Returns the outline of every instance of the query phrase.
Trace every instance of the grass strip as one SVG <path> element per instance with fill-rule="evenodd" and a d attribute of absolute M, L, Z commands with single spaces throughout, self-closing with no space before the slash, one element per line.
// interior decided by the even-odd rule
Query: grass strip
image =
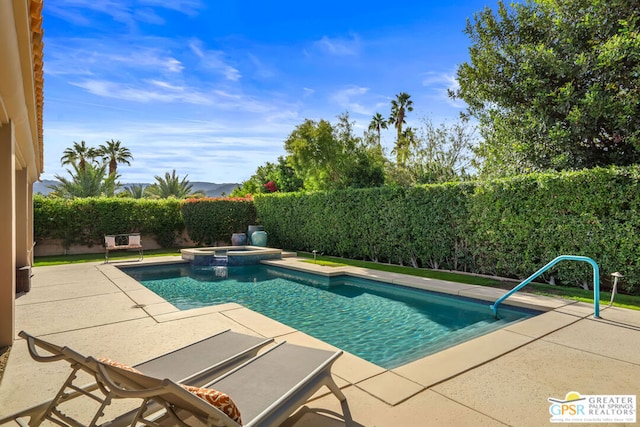
<path fill-rule="evenodd" d="M 314 260 L 308 259 L 310 260 L 303 260 L 303 262 L 311 263 L 323 266 L 332 267 L 348 266 L 347 265 L 347 264 L 331 261 L 323 260 Z"/>
<path fill-rule="evenodd" d="M 460 283 L 492 287 L 509 290 L 515 287 L 519 282 L 510 280 L 503 280 L 453 272 L 433 270 L 388 264 L 326 256 L 316 255 L 316 263 L 327 262 L 382 271 Z M 532 294 L 557 297 L 593 304 L 593 291 L 587 290 L 581 288 L 537 283 L 531 283 L 520 292 L 527 292 Z M 617 293 L 615 297 L 614 306 L 636 310 L 640 310 L 640 296 L 621 294 Z M 610 292 L 600 291 L 600 304 L 602 308 L 608 306 L 611 296 Z M 313 258 L 313 254 L 304 252 L 298 252 L 298 257 Z"/>
<path fill-rule="evenodd" d="M 51 256 L 34 257 L 34 267 L 59 265 L 101 261 L 104 262 L 105 258 L 104 253 L 87 253 L 85 254 L 59 255 Z M 171 248 L 173 249 L 166 249 L 144 250 L 144 258 L 171 255 L 177 256 L 180 255 L 180 249 Z M 115 261 L 129 259 L 135 259 L 139 257 L 137 251 L 118 251 L 109 253 L 109 261 Z"/>
<path fill-rule="evenodd" d="M 326 256 L 316 255 L 316 264 L 334 267 L 339 266 L 351 266 L 447 281 L 505 289 L 511 289 L 517 285 L 515 281 L 484 277 L 467 274 L 388 264 Z M 581 288 L 537 283 L 531 283 L 521 292 L 526 292 L 539 295 L 558 297 L 593 304 L 593 292 Z M 49 266 L 67 264 L 104 261 L 104 253 L 94 253 L 92 254 L 79 254 L 36 257 L 34 261 L 34 266 Z M 640 310 L 640 296 L 621 294 L 616 294 L 613 306 L 636 310 Z M 170 255 L 176 256 L 180 255 L 180 248 L 148 250 L 144 252 L 145 258 Z M 123 251 L 110 254 L 109 259 L 113 261 L 137 258 L 137 252 L 128 252 Z M 609 303 L 611 296 L 610 292 L 600 291 L 600 305 L 605 308 Z M 305 262 L 314 262 L 312 253 L 298 252 L 298 257 L 309 259 Z"/>

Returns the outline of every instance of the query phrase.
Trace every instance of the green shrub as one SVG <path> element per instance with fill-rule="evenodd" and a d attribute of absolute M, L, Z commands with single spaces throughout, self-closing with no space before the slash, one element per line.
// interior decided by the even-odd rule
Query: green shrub
<path fill-rule="evenodd" d="M 208 245 L 230 241 L 232 234 L 246 232 L 249 225 L 257 223 L 255 207 L 251 199 L 237 198 L 233 199 L 227 198 L 217 198 L 213 199 L 190 199 L 182 202 L 181 207 L 182 217 L 190 238 L 199 245 Z"/>
<path fill-rule="evenodd" d="M 269 235 L 270 242 L 281 247 L 304 251 L 311 251 L 344 257 L 359 258 L 437 268 L 455 268 L 461 259 L 458 226 L 465 218 L 464 192 L 468 190 L 468 186 L 447 184 L 409 188 L 391 187 L 324 192 L 277 194 L 256 196 L 255 201 L 257 211 Z"/>
<path fill-rule="evenodd" d="M 600 265 L 602 281 L 606 284 L 615 270 L 623 273 L 622 289 L 631 293 L 640 292 L 640 167 L 601 168 L 576 172 L 534 174 L 484 182 L 439 184 L 402 188 L 391 187 L 325 192 L 258 195 L 255 199 L 256 210 L 269 235 L 270 245 L 301 251 L 315 251 L 329 255 L 441 269 L 447 269 L 524 279 L 558 255 L 580 255 L 593 258 Z M 554 280 L 559 283 L 580 285 L 592 283 L 592 269 L 588 264 L 565 261 L 543 276 L 544 280 Z"/>
<path fill-rule="evenodd" d="M 602 279 L 608 280 L 611 272 L 619 270 L 625 274 L 624 286 L 627 291 L 637 291 L 639 283 L 640 237 L 637 233 L 640 226 L 640 200 L 638 196 L 638 167 L 583 170 L 578 172 L 536 174 L 478 184 L 470 203 L 468 241 L 477 272 L 520 278 L 528 276 L 558 255 L 581 255 L 593 258 L 600 266 Z M 592 283 L 592 271 L 588 264 L 563 262 L 547 275 L 565 284 Z"/>
<path fill-rule="evenodd" d="M 61 238 L 66 246 L 75 243 L 89 245 L 102 244 L 103 234 L 138 232 L 154 235 L 163 246 L 171 247 L 185 226 L 191 239 L 200 245 L 227 242 L 233 233 L 245 232 L 249 224 L 263 224 L 268 234 L 269 246 L 301 251 L 317 251 L 322 254 L 439 269 L 463 271 L 523 279 L 559 255 L 579 255 L 593 258 L 600 266 L 602 280 L 606 285 L 612 272 L 619 271 L 625 276 L 619 286 L 628 293 L 640 293 L 640 166 L 623 168 L 601 168 L 575 172 L 534 174 L 484 182 L 425 185 L 409 188 L 389 187 L 306 193 L 277 193 L 256 195 L 254 201 L 243 199 L 146 200 L 140 199 L 100 198 L 65 200 L 34 196 L 34 223 L 36 240 L 43 238 Z M 592 270 L 588 264 L 564 261 L 542 276 L 546 280 L 554 279 L 558 283 L 579 285 L 592 283 Z"/>
<path fill-rule="evenodd" d="M 162 247 L 171 247 L 175 245 L 175 239 L 184 231 L 184 224 L 180 212 L 180 202 L 175 199 L 162 199 L 158 200 L 114 198 L 80 198 L 72 199 L 50 198 L 35 194 L 34 199 L 34 232 L 36 242 L 45 238 L 62 239 L 64 247 L 69 248 L 73 243 L 90 247 L 103 244 L 105 234 L 133 233 L 137 232 L 153 236 Z"/>
<path fill-rule="evenodd" d="M 155 200 L 149 199 L 133 199 L 138 201 L 134 217 L 140 225 L 140 232 L 153 235 L 158 243 L 165 248 L 175 247 L 177 238 L 181 235 L 185 228 L 180 207 L 180 200 L 175 198 L 168 198 Z"/>

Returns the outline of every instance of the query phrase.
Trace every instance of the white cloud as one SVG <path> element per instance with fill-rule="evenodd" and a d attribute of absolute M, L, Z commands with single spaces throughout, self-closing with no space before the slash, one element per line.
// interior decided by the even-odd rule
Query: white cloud
<path fill-rule="evenodd" d="M 204 3 L 199 0 L 138 0 L 141 4 L 163 8 L 173 10 L 184 14 L 189 16 L 193 16 L 197 15 L 199 11 L 204 7 Z"/>
<path fill-rule="evenodd" d="M 154 80 L 150 80 L 149 83 L 158 87 L 174 91 L 180 91 L 184 90 L 184 87 L 175 85 L 172 84 L 164 81 Z"/>
<path fill-rule="evenodd" d="M 338 38 L 329 38 L 328 36 L 324 36 L 313 44 L 322 51 L 331 55 L 340 56 L 354 56 L 358 54 L 360 47 L 360 43 L 359 39 L 356 35 L 352 35 L 350 39 Z"/>
<path fill-rule="evenodd" d="M 454 91 L 459 88 L 459 83 L 454 74 L 448 73 L 426 72 L 421 84 L 432 92 L 432 97 L 440 101 L 443 101 L 452 107 L 461 109 L 465 108 L 466 104 L 459 100 L 451 99 L 448 94 L 449 90 Z"/>
<path fill-rule="evenodd" d="M 369 101 L 363 102 L 358 100 L 369 92 L 369 88 L 354 86 L 335 92 L 330 99 L 344 109 L 354 113 L 365 115 L 373 114 Z"/>
<path fill-rule="evenodd" d="M 214 50 L 205 50 L 202 46 L 202 42 L 198 40 L 195 40 L 188 44 L 191 49 L 200 59 L 203 67 L 216 71 L 225 76 L 226 79 L 233 81 L 238 81 L 241 77 L 240 71 L 225 62 L 223 58 L 224 54 L 223 52 Z"/>
<path fill-rule="evenodd" d="M 64 122 L 53 122 L 48 128 L 48 143 L 45 148 L 47 163 L 43 179 L 53 179 L 54 175 L 67 176 L 67 171 L 58 163 L 64 148 L 70 146 L 73 141 L 85 140 L 89 146 L 94 146 L 116 137 L 130 150 L 134 158 L 130 166 L 122 166 L 119 170 L 122 182 L 153 182 L 153 177 L 175 169 L 177 174 L 183 177 L 188 174 L 191 181 L 238 182 L 249 178 L 259 166 L 269 161 L 273 162 L 280 155 L 284 154 L 283 142 L 286 135 L 284 127 L 263 124 L 249 124 L 243 128 L 225 119 L 214 121 L 147 121 L 137 122 L 117 121 L 118 135 L 113 135 L 113 123 L 82 125 Z"/>
<path fill-rule="evenodd" d="M 267 65 L 262 61 L 254 54 L 248 54 L 249 59 L 254 66 L 255 67 L 254 71 L 255 75 L 261 78 L 266 79 L 272 78 L 276 76 L 276 71 L 272 67 Z"/>
<path fill-rule="evenodd" d="M 161 102 L 165 103 L 176 102 L 182 102 L 191 104 L 210 105 L 213 101 L 205 94 L 197 92 L 185 87 L 177 86 L 164 82 L 150 80 L 145 88 L 140 84 L 132 85 L 104 80 L 93 80 L 87 79 L 79 82 L 71 82 L 72 85 L 82 88 L 95 95 L 104 97 L 144 103 L 155 102 Z"/>
<path fill-rule="evenodd" d="M 136 75 L 142 72 L 179 74 L 185 69 L 184 65 L 168 51 L 153 47 L 147 47 L 140 43 L 132 43 L 128 40 L 102 40 L 79 38 L 73 39 L 47 39 L 47 58 L 45 62 L 46 72 L 52 75 L 89 75 L 122 74 L 124 69 L 133 70 Z M 172 41 L 155 40 L 158 44 L 171 46 Z"/>
<path fill-rule="evenodd" d="M 273 99 L 267 99 L 261 100 L 257 98 L 240 93 L 234 93 L 219 89 L 214 89 L 211 94 L 215 100 L 214 102 L 216 107 L 222 109 L 230 111 L 241 111 L 253 113 L 272 113 L 280 110 L 283 106 L 273 102 Z"/>
<path fill-rule="evenodd" d="M 135 20 L 155 25 L 163 25 L 167 22 L 163 18 L 156 13 L 153 9 L 149 8 L 143 8 L 135 10 L 134 14 Z"/>
<path fill-rule="evenodd" d="M 286 110 L 281 110 L 275 111 L 266 115 L 264 119 L 266 123 L 276 126 L 280 125 L 280 130 L 289 132 L 293 130 L 293 122 L 299 120 L 299 115 L 297 111 L 290 109 Z"/>
<path fill-rule="evenodd" d="M 423 86 L 436 86 L 440 87 L 444 86 L 448 87 L 453 88 L 459 87 L 457 80 L 453 74 L 431 72 L 427 72 L 425 77 L 422 81 Z"/>
<path fill-rule="evenodd" d="M 125 23 L 129 23 L 133 22 L 132 15 L 132 8 L 124 2 L 116 0 L 58 0 L 51 4 L 45 2 L 48 12 L 77 25 L 90 25 L 91 21 L 83 17 L 83 9 L 105 14 L 112 17 L 116 21 Z"/>
<path fill-rule="evenodd" d="M 87 10 L 110 16 L 115 21 L 125 24 L 131 29 L 136 28 L 138 21 L 149 24 L 160 25 L 165 24 L 165 20 L 158 14 L 156 9 L 169 9 L 190 16 L 196 16 L 204 6 L 200 0 L 138 0 L 134 2 L 118 0 L 57 0 L 53 2 L 45 2 L 47 12 L 75 25 L 86 26 L 91 26 L 94 21 L 87 17 Z"/>
<path fill-rule="evenodd" d="M 185 68 L 179 60 L 173 57 L 153 49 L 143 49 L 142 52 L 138 52 L 130 56 L 122 56 L 116 57 L 117 60 L 132 67 L 143 67 L 151 69 L 157 69 L 172 73 L 180 73 Z"/>

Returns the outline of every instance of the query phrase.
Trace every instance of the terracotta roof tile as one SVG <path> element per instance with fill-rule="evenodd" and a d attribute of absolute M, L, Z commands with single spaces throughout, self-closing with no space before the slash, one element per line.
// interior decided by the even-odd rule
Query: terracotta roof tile
<path fill-rule="evenodd" d="M 30 19 L 32 46 L 36 103 L 37 125 L 39 148 L 40 165 L 44 165 L 43 140 L 43 114 L 44 92 L 43 51 L 44 46 L 43 39 L 42 16 L 43 0 L 30 0 Z"/>

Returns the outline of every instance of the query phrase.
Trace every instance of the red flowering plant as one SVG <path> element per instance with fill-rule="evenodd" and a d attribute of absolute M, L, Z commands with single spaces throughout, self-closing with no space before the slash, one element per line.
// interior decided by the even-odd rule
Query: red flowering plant
<path fill-rule="evenodd" d="M 270 181 L 263 185 L 267 192 L 272 193 L 278 191 L 276 184 L 272 181 Z"/>

